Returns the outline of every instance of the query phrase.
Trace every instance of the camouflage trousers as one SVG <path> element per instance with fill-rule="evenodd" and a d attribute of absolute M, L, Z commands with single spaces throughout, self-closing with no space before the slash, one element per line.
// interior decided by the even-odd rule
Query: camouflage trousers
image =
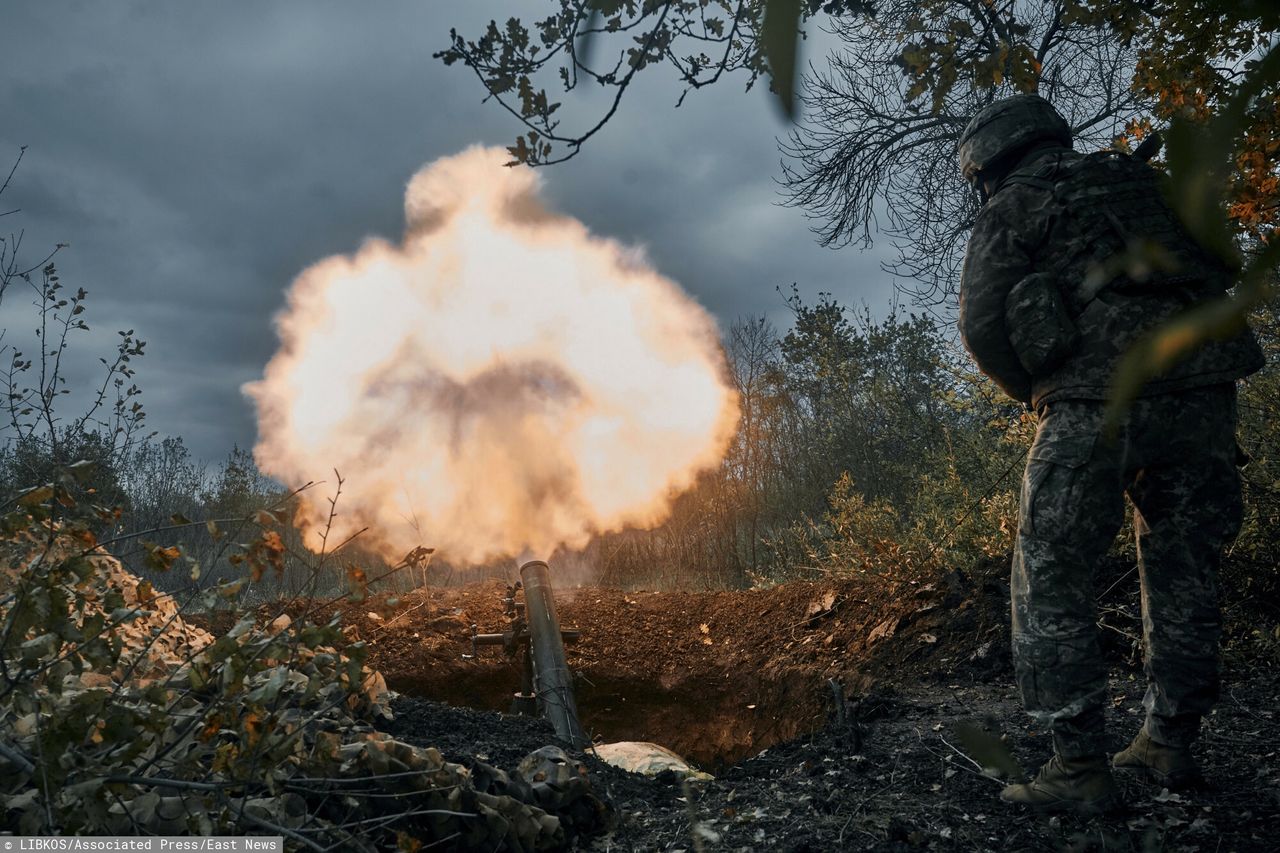
<path fill-rule="evenodd" d="M 1107 670 L 1099 648 L 1093 573 L 1124 522 L 1126 493 L 1133 506 L 1138 549 L 1147 690 L 1145 729 L 1155 741 L 1176 746 L 1190 744 L 1219 692 L 1218 647 L 1221 625 L 1217 596 L 1217 578 L 1222 549 L 1239 532 L 1242 510 L 1235 437 L 1236 405 L 1234 384 L 1216 386 L 1137 400 L 1115 438 L 1103 434 L 1104 401 L 1060 400 L 1044 405 L 1022 483 L 1019 527 L 1011 578 L 1013 647 L 1016 674 L 1026 709 L 1053 731 L 1056 750 L 1065 757 L 1097 756 L 1107 752 L 1103 722 Z"/>

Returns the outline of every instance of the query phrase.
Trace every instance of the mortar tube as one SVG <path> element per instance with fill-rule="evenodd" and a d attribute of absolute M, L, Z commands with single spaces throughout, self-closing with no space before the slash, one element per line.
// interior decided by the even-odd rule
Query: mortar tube
<path fill-rule="evenodd" d="M 533 686 L 544 715 L 552 724 L 558 736 L 576 749 L 585 749 L 591 742 L 582 729 L 578 717 L 571 676 L 568 668 L 547 565 L 544 561 L 530 561 L 519 568 L 524 591 L 534 670 Z"/>

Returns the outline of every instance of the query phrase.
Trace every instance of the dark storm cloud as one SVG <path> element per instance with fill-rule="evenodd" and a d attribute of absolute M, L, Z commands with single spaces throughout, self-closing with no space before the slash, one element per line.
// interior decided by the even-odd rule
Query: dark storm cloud
<path fill-rule="evenodd" d="M 66 283 L 89 289 L 93 356 L 112 346 L 115 328 L 133 328 L 150 343 L 138 375 L 155 430 L 182 435 L 198 455 L 213 459 L 253 440 L 252 413 L 238 386 L 259 375 L 276 342 L 269 322 L 294 274 L 322 256 L 353 250 L 366 235 L 399 236 L 404 182 L 423 164 L 473 143 L 508 144 L 517 128 L 496 106 L 480 104 L 480 88 L 468 71 L 432 60 L 451 26 L 476 34 L 487 20 L 532 7 L 508 2 L 259 3 L 85 2 L 14 4 L 6 10 L 0 45 L 6 87 L 0 90 L 0 155 L 31 145 L 2 209 L 21 205 L 28 257 L 59 240 L 73 244 L 58 259 Z M 741 314 L 786 313 L 774 288 L 797 280 L 806 293 L 829 290 L 850 301 L 884 302 L 888 288 L 873 256 L 817 248 L 799 211 L 777 207 L 775 135 L 783 130 L 762 90 L 745 97 L 737 80 L 691 96 L 680 110 L 671 110 L 679 89 L 653 74 L 628 96 L 622 111 L 576 160 L 543 172 L 554 204 L 601 234 L 647 246 L 651 259 L 727 322 Z M 4 325 L 29 325 L 28 298 L 6 295 Z M 589 114 L 599 101 L 589 93 L 566 103 L 566 114 Z"/>

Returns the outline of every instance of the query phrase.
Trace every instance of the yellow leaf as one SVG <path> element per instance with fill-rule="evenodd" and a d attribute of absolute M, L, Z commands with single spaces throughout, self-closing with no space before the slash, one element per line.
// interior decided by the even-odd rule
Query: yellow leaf
<path fill-rule="evenodd" d="M 214 759 L 212 764 L 212 768 L 215 773 L 224 773 L 229 770 L 236 757 L 238 752 L 234 744 L 230 743 L 224 743 L 215 750 Z"/>
<path fill-rule="evenodd" d="M 32 506 L 44 503 L 50 499 L 54 494 L 54 490 L 51 484 L 45 485 L 29 489 L 21 494 L 18 500 L 18 504 L 22 506 Z"/>

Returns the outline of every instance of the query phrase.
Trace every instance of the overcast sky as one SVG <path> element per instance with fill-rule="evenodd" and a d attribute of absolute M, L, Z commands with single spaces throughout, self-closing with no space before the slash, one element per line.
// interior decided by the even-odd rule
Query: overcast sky
<path fill-rule="evenodd" d="M 153 430 L 182 437 L 197 456 L 212 461 L 254 441 L 253 413 L 239 386 L 258 377 L 276 345 L 270 321 L 295 273 L 324 256 L 354 250 L 365 236 L 400 237 L 404 184 L 421 165 L 474 143 L 509 145 L 518 128 L 494 104 L 481 104 L 482 89 L 468 70 L 432 59 L 452 27 L 476 35 L 490 18 L 545 11 L 547 2 L 381 0 L 377 3 L 130 0 L 45 0 L 6 6 L 0 28 L 0 156 L 7 165 L 24 143 L 30 148 L 0 207 L 23 210 L 0 221 L 5 231 L 23 227 L 28 258 L 59 240 L 71 244 L 57 259 L 64 283 L 87 289 L 91 336 L 76 347 L 89 362 L 112 347 L 116 329 L 132 328 L 149 343 L 137 375 Z M 601 234 L 646 247 L 655 264 L 728 324 L 738 315 L 768 314 L 783 326 L 788 314 L 776 289 L 796 281 L 807 298 L 827 290 L 848 304 L 888 305 L 891 289 L 877 253 L 818 247 L 800 211 L 778 205 L 776 137 L 786 129 L 763 86 L 744 94 L 742 78 L 691 95 L 679 110 L 671 109 L 680 91 L 668 74 L 642 74 L 618 115 L 576 159 L 543 172 L 552 204 Z M 32 324 L 28 294 L 10 291 L 0 312 L 10 343 Z M 591 114 L 599 95 L 571 95 L 565 109 Z"/>

